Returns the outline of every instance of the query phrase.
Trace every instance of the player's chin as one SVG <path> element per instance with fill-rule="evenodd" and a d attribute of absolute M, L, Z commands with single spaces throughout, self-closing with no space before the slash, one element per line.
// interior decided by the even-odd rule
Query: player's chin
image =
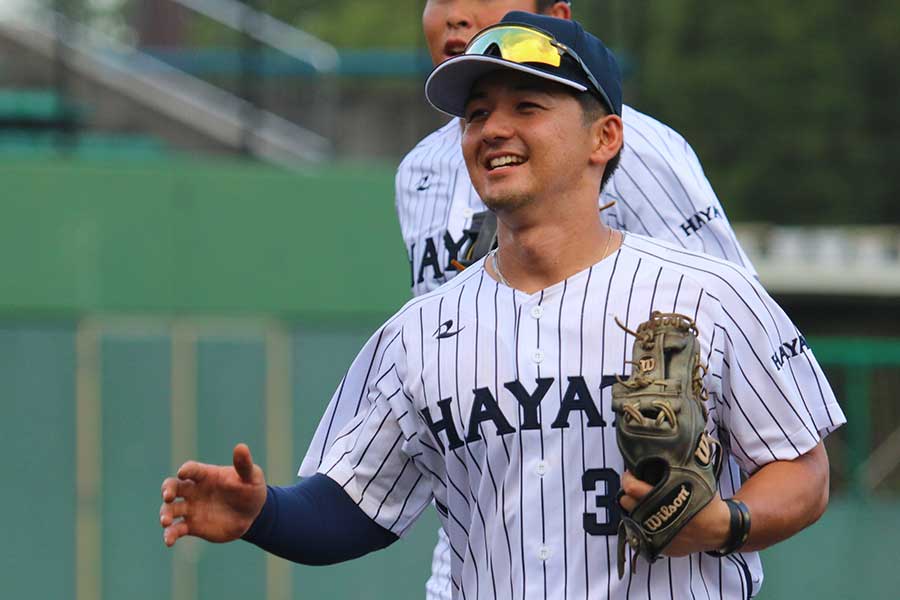
<path fill-rule="evenodd" d="M 516 209 L 528 204 L 530 197 L 529 195 L 518 191 L 506 190 L 502 191 L 498 190 L 492 190 L 492 191 L 481 194 L 482 201 L 487 207 L 493 211 L 506 211 Z"/>

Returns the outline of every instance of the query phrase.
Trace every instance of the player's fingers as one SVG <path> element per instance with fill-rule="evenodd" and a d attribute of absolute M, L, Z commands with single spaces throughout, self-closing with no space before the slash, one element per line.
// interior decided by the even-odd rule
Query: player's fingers
<path fill-rule="evenodd" d="M 160 509 L 160 523 L 162 527 L 169 527 L 178 519 L 187 517 L 190 507 L 188 502 L 173 502 L 171 503 L 163 503 Z"/>
<path fill-rule="evenodd" d="M 177 477 L 182 480 L 187 479 L 198 481 L 202 481 L 206 476 L 209 466 L 205 464 L 194 461 L 188 461 L 180 467 L 177 473 Z"/>
<path fill-rule="evenodd" d="M 236 445 L 233 451 L 233 465 L 239 476 L 243 481 L 248 482 L 252 481 L 253 465 L 252 456 L 249 447 L 245 444 L 241 443 Z"/>
<path fill-rule="evenodd" d="M 619 503 L 622 508 L 629 513 L 631 513 L 637 505 L 638 501 L 634 498 L 626 494 L 619 496 Z"/>
<path fill-rule="evenodd" d="M 173 546 L 177 540 L 189 534 L 189 525 L 184 521 L 178 521 L 164 529 L 163 536 L 164 543 L 169 547 Z"/>
<path fill-rule="evenodd" d="M 653 489 L 651 485 L 634 477 L 630 472 L 626 471 L 623 475 L 621 481 L 622 488 L 627 495 L 638 500 L 642 499 L 645 496 Z"/>
<path fill-rule="evenodd" d="M 170 477 L 164 480 L 161 487 L 161 495 L 164 502 L 173 502 L 176 498 L 178 494 L 177 492 L 178 488 L 178 478 Z"/>
<path fill-rule="evenodd" d="M 173 502 L 179 497 L 187 499 L 191 497 L 196 486 L 195 482 L 191 480 L 182 480 L 170 477 L 164 480 L 161 489 L 162 498 L 164 502 Z"/>

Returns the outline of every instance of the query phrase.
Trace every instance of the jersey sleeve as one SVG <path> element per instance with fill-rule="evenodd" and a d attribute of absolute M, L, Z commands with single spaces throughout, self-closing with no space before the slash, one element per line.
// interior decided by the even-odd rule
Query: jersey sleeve
<path fill-rule="evenodd" d="M 299 470 L 298 475 L 302 477 L 308 477 L 316 473 L 328 450 L 346 424 L 353 420 L 358 414 L 368 412 L 370 402 L 367 388 L 373 375 L 378 373 L 386 358 L 386 354 L 394 344 L 399 343 L 398 332 L 392 331 L 391 322 L 380 328 L 368 341 L 354 360 L 334 393 L 316 430 Z"/>
<path fill-rule="evenodd" d="M 729 279 L 711 294 L 713 311 L 703 321 L 714 322 L 709 353 L 711 399 L 715 409 L 713 414 L 720 437 L 745 472 L 751 474 L 764 465 L 775 460 L 792 460 L 811 450 L 827 435 L 846 421 L 831 388 L 804 337 L 783 311 L 748 272 L 736 269 L 742 276 Z"/>
<path fill-rule="evenodd" d="M 317 470 L 338 483 L 356 504 L 375 522 L 399 536 L 403 535 L 433 499 L 431 474 L 420 468 L 416 460 L 420 418 L 405 382 L 407 369 L 401 329 L 396 342 L 387 349 L 380 367 L 369 376 L 365 385 L 366 409 L 357 414 L 336 437 Z"/>
<path fill-rule="evenodd" d="M 606 220 L 610 225 L 629 231 L 668 241 L 692 251 L 697 251 L 733 262 L 756 274 L 749 259 L 739 243 L 722 206 L 705 174 L 694 151 L 683 137 L 668 127 L 632 109 L 625 110 L 625 142 L 619 167 L 607 184 L 601 196 L 601 205 L 614 200 L 617 204 L 607 211 Z"/>

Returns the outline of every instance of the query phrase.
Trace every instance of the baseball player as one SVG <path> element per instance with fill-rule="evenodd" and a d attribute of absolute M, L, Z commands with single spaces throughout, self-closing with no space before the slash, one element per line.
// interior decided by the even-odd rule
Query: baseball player
<path fill-rule="evenodd" d="M 599 198 L 600 206 L 616 202 L 601 214 L 606 223 L 616 229 L 643 234 L 734 262 L 753 272 L 752 266 L 735 237 L 723 209 L 690 146 L 676 131 L 624 104 L 622 118 L 625 128 L 625 144 L 619 163 Z M 401 162 L 396 177 L 396 208 L 409 258 L 411 287 L 415 296 L 430 292 L 459 273 L 455 264 L 472 245 L 477 216 L 486 208 L 471 183 L 460 148 L 462 129 L 460 120 L 454 119 L 421 141 Z M 571 18 L 570 3 L 553 0 L 429 0 L 424 8 L 423 24 L 426 40 L 435 65 L 461 53 L 472 36 L 481 29 L 497 22 L 510 10 L 524 10 L 561 18 Z M 355 416 L 362 405 L 353 394 L 337 393 L 327 409 L 299 472 L 304 478 L 315 473 L 340 428 Z M 440 531 L 427 590 L 428 600 L 448 600 L 450 596 L 450 550 L 445 533 Z M 350 382 L 340 390 L 356 389 L 360 382 Z"/>
<path fill-rule="evenodd" d="M 756 551 L 788 537 L 820 517 L 828 500 L 828 462 L 821 440 L 845 420 L 817 363 L 800 333 L 749 272 L 731 263 L 605 225 L 597 209 L 597 193 L 623 143 L 621 84 L 615 59 L 602 43 L 572 21 L 514 12 L 473 39 L 465 54 L 436 67 L 426 86 L 428 99 L 439 109 L 464 118 L 463 153 L 473 186 L 498 218 L 499 247 L 441 288 L 412 300 L 379 329 L 354 362 L 342 386 L 360 402 L 359 413 L 344 426 L 319 462 L 318 473 L 289 488 L 268 487 L 245 445 L 236 446 L 233 467 L 188 463 L 163 483 L 161 520 L 167 545 L 187 534 L 221 542 L 242 537 L 291 560 L 314 564 L 345 560 L 393 543 L 433 501 L 450 539 L 452 598 L 503 598 L 749 597 L 757 592 L 763 576 Z M 654 311 L 682 313 L 697 323 L 708 394 L 709 434 L 726 448 L 726 464 L 718 483 L 720 494 L 693 518 L 667 549 L 668 558 L 652 564 L 637 558 L 636 570 L 620 580 L 612 567 L 620 506 L 630 510 L 650 487 L 626 473 L 616 445 L 609 387 L 631 371 L 628 335 L 615 321 L 633 330 Z M 750 531 L 737 531 L 722 498 L 737 498 L 753 518 Z"/>
<path fill-rule="evenodd" d="M 752 266 L 736 239 L 725 214 L 693 150 L 681 135 L 654 119 L 626 105 L 622 117 L 626 129 L 625 144 L 619 165 L 601 196 L 600 205 L 616 203 L 604 212 L 604 221 L 614 228 L 643 234 L 732 261 L 753 271 Z M 486 209 L 471 185 L 460 151 L 461 126 L 455 119 L 421 141 L 402 161 L 396 176 L 396 205 L 402 233 L 409 257 L 411 285 L 415 296 L 434 289 L 458 273 L 452 262 L 460 257 L 470 242 L 473 216 Z M 479 30 L 497 22 L 509 10 L 524 10 L 564 18 L 572 16 L 569 2 L 542 0 L 430 0 L 426 4 L 423 16 L 423 27 L 432 59 L 435 65 L 461 52 L 470 38 Z"/>

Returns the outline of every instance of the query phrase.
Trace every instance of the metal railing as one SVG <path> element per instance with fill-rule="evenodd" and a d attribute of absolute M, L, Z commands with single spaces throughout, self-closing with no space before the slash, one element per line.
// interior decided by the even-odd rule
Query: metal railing
<path fill-rule="evenodd" d="M 236 0 L 171 0 L 176 3 L 206 16 L 237 31 L 241 32 L 262 43 L 298 60 L 308 63 L 320 73 L 334 73 L 341 63 L 338 51 L 332 46 L 310 34 Z"/>
<path fill-rule="evenodd" d="M 73 76 L 90 81 L 161 114 L 230 148 L 288 167 L 320 161 L 331 156 L 334 147 L 327 138 L 263 108 L 253 98 L 251 81 L 234 91 L 184 72 L 142 51 L 62 13 L 33 4 L 25 4 L 0 12 L 0 34 L 55 65 L 57 91 L 66 96 Z M 319 73 L 326 74 L 334 71 L 339 63 L 338 53 L 334 48 L 309 34 L 277 20 L 235 0 L 171 0 L 245 36 L 308 64 Z"/>

